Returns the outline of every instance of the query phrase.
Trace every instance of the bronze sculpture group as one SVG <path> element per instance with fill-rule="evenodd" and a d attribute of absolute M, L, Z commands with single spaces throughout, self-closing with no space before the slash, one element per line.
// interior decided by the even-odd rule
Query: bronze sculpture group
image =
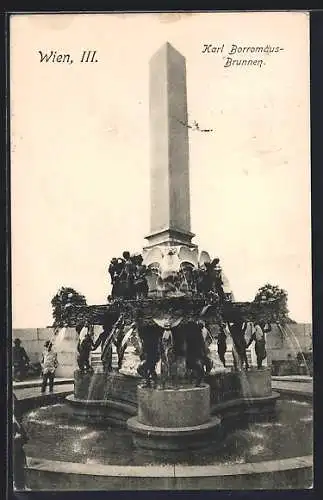
<path fill-rule="evenodd" d="M 110 275 L 112 288 L 111 294 L 112 298 L 135 299 L 145 298 L 148 296 L 147 269 L 143 263 L 143 259 L 142 255 L 130 255 L 129 251 L 124 251 L 122 258 L 112 258 L 108 271 Z"/>
<path fill-rule="evenodd" d="M 162 281 L 161 277 L 156 268 L 151 269 L 143 264 L 143 258 L 141 254 L 130 255 L 129 251 L 124 251 L 121 258 L 112 258 L 108 270 L 110 276 L 112 288 L 111 297 L 113 299 L 122 298 L 123 300 L 144 299 L 148 297 L 149 289 L 147 279 L 148 274 L 156 274 L 157 281 Z M 225 294 L 223 288 L 222 271 L 219 258 L 215 258 L 210 262 L 205 262 L 194 267 L 188 263 L 183 263 L 179 272 L 174 276 L 167 277 L 167 286 L 168 290 L 178 290 L 187 292 L 193 295 L 199 295 L 207 297 L 214 296 L 221 303 L 231 299 L 230 294 Z"/>
<path fill-rule="evenodd" d="M 266 357 L 265 332 L 270 330 L 270 326 L 263 324 L 255 323 L 249 341 L 245 339 L 246 324 L 241 321 L 220 324 L 217 338 L 213 337 L 211 331 L 203 317 L 195 321 L 184 322 L 172 327 L 163 327 L 156 324 L 146 326 L 139 315 L 131 325 L 126 325 L 124 315 L 115 315 L 106 322 L 101 333 L 94 342 L 93 328 L 88 327 L 84 336 L 80 337 L 78 344 L 78 365 L 81 372 L 86 373 L 93 373 L 89 360 L 92 351 L 101 345 L 101 359 L 104 372 L 108 373 L 112 371 L 112 346 L 115 345 L 118 357 L 118 369 L 121 370 L 126 348 L 133 339 L 139 348 L 140 363 L 137 369 L 138 374 L 144 379 L 146 386 L 157 386 L 158 379 L 156 369 L 157 363 L 161 362 L 161 386 L 166 387 L 168 383 L 173 384 L 193 383 L 198 386 L 211 371 L 213 364 L 210 353 L 210 345 L 216 340 L 218 355 L 224 367 L 226 366 L 225 357 L 227 349 L 227 331 L 232 339 L 233 366 L 235 371 L 248 370 L 247 348 L 254 342 L 257 361 L 257 368 L 261 370 L 263 361 Z"/>
<path fill-rule="evenodd" d="M 78 329 L 84 333 L 79 336 L 77 361 L 80 371 L 84 373 L 92 373 L 90 358 L 91 352 L 101 346 L 101 359 L 104 372 L 108 373 L 112 371 L 112 349 L 115 345 L 118 358 L 118 369 L 121 369 L 128 342 L 136 343 L 140 361 L 137 372 L 144 379 L 147 386 L 156 386 L 157 380 L 156 365 L 161 362 L 161 386 L 166 387 L 167 383 L 176 384 L 188 382 L 199 385 L 212 370 L 213 364 L 210 353 L 210 344 L 216 340 L 218 355 L 224 367 L 226 366 L 227 334 L 231 336 L 234 371 L 248 370 L 247 348 L 254 342 L 258 369 L 262 368 L 263 361 L 266 357 L 265 334 L 266 328 L 264 324 L 255 323 L 248 343 L 245 336 L 247 323 L 238 318 L 231 322 L 224 323 L 220 315 L 217 316 L 218 333 L 214 338 L 211 332 L 212 328 L 208 325 L 207 314 L 210 309 L 220 310 L 225 301 L 230 300 L 223 291 L 222 270 L 218 258 L 195 267 L 187 265 L 181 267 L 178 273 L 170 273 L 169 278 L 184 278 L 190 293 L 200 295 L 205 304 L 202 310 L 194 317 L 186 318 L 185 313 L 176 321 L 168 311 L 158 319 L 148 322 L 144 320 L 142 310 L 136 308 L 130 325 L 123 312 L 122 304 L 130 304 L 133 299 L 139 303 L 148 297 L 148 287 L 147 276 L 150 271 L 143 263 L 143 258 L 140 254 L 131 256 L 128 251 L 124 251 L 121 258 L 113 258 L 109 266 L 112 288 L 112 292 L 109 301 L 117 307 L 105 317 L 102 331 L 95 341 L 93 327 L 84 324 Z M 163 280 L 163 271 L 159 276 Z M 166 321 L 169 315 L 170 321 Z"/>

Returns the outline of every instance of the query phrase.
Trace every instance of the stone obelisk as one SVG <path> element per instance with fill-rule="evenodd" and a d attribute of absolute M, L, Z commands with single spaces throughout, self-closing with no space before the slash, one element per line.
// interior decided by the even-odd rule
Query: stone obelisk
<path fill-rule="evenodd" d="M 149 86 L 150 100 L 149 104 L 150 112 L 150 152 L 151 184 L 151 222 L 150 233 L 146 238 L 148 242 L 148 248 L 159 246 L 175 246 L 182 245 L 192 248 L 196 246 L 190 242 L 194 235 L 190 230 L 190 197 L 189 174 L 189 149 L 187 115 L 186 65 L 184 57 L 171 45 L 167 41 L 153 56 L 150 61 L 150 79 Z"/>

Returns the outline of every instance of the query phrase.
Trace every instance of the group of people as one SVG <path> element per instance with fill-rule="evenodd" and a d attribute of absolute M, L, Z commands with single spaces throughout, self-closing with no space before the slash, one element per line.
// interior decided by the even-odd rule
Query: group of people
<path fill-rule="evenodd" d="M 53 349 L 53 345 L 51 341 L 47 340 L 44 345 L 44 349 L 42 353 L 40 363 L 42 379 L 41 392 L 45 392 L 47 385 L 48 385 L 51 392 L 53 391 L 55 372 L 58 365 L 57 354 Z M 13 365 L 13 379 L 16 381 L 23 381 L 26 377 L 31 366 L 29 357 L 19 338 L 15 339 L 12 351 Z"/>
<path fill-rule="evenodd" d="M 147 297 L 148 293 L 147 272 L 147 268 L 143 263 L 143 258 L 141 254 L 130 255 L 130 251 L 124 251 L 121 258 L 112 258 L 108 271 L 111 279 L 112 289 L 111 294 L 112 298 L 138 299 Z"/>

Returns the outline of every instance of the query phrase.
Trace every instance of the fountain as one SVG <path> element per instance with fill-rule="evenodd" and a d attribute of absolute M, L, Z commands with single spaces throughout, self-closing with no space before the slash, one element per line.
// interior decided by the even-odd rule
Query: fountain
<path fill-rule="evenodd" d="M 312 481 L 312 411 L 310 402 L 297 400 L 287 393 L 287 400 L 272 391 L 270 370 L 257 359 L 258 367 L 248 354 L 246 340 L 255 323 L 268 324 L 278 321 L 276 300 L 236 302 L 219 260 L 192 243 L 194 235 L 190 229 L 190 211 L 185 58 L 167 43 L 153 57 L 150 64 L 151 182 L 151 230 L 141 256 L 124 253 L 122 258 L 112 259 L 109 269 L 113 290 L 106 304 L 73 306 L 67 302 L 66 315 L 68 326 L 59 333 L 55 343 L 61 363 L 74 370 L 74 391 L 23 398 L 20 402 L 24 410 L 24 421 L 30 440 L 26 445 L 29 478 L 32 488 L 43 490 L 48 488 L 96 490 L 153 489 L 224 489 L 309 487 Z M 231 343 L 233 366 L 229 362 Z"/>
<path fill-rule="evenodd" d="M 134 445 L 152 449 L 179 450 L 203 447 L 219 438 L 224 415 L 232 417 L 244 413 L 272 412 L 278 395 L 272 393 L 270 371 L 266 368 L 256 370 L 248 366 L 242 325 L 265 315 L 271 321 L 271 310 L 255 303 L 236 303 L 218 258 L 212 259 L 206 251 L 199 252 L 198 246 L 191 241 L 194 235 L 190 230 L 190 211 L 187 116 L 185 59 L 167 42 L 153 57 L 150 63 L 151 180 L 151 231 L 142 256 L 130 256 L 129 252 L 124 252 L 123 259 L 114 259 L 109 268 L 113 283 L 112 298 L 107 305 L 69 308 L 71 324 L 101 325 L 103 329 L 100 339 L 102 365 L 94 370 L 76 369 L 74 395 L 67 397 L 76 415 L 85 420 L 127 427 L 132 433 Z M 229 325 L 234 347 L 235 370 L 231 372 L 225 369 L 213 373 L 206 337 L 217 342 L 220 350 L 226 343 L 225 325 Z M 122 371 L 122 363 L 130 338 L 134 338 L 140 353 L 135 374 Z M 113 343 L 118 352 L 118 369 L 113 370 L 111 360 Z M 160 363 L 160 374 L 155 370 Z"/>

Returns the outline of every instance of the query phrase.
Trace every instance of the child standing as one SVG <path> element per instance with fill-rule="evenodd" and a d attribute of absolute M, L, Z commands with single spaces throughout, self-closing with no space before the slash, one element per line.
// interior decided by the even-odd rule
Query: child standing
<path fill-rule="evenodd" d="M 45 393 L 46 387 L 48 382 L 49 388 L 49 392 L 53 392 L 54 381 L 55 373 L 57 366 L 58 366 L 57 353 L 53 351 L 52 347 L 52 343 L 50 341 L 46 341 L 44 346 L 46 346 L 42 355 L 41 365 L 43 378 L 42 383 L 41 389 L 41 393 Z"/>

